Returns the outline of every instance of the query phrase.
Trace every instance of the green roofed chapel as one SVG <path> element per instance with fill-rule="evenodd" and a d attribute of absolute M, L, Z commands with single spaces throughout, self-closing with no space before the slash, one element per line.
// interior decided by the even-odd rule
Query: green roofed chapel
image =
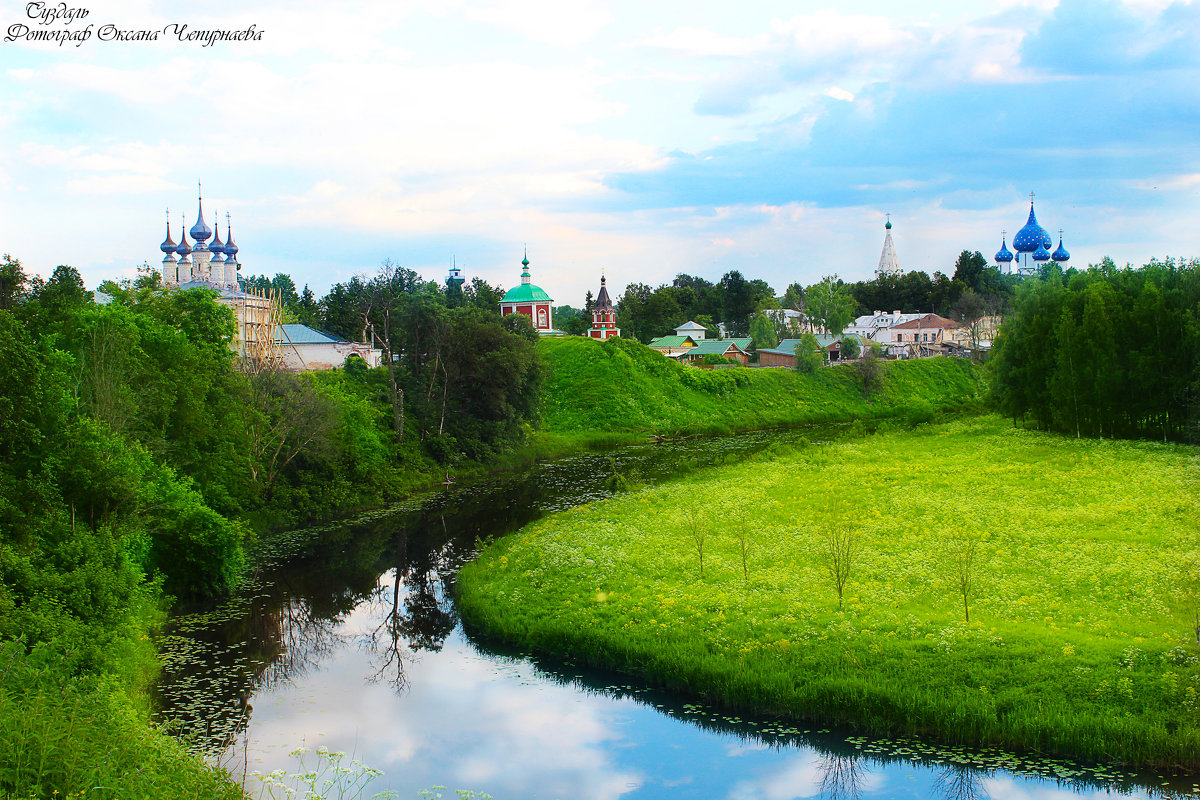
<path fill-rule="evenodd" d="M 553 300 L 543 289 L 531 283 L 531 277 L 529 269 L 529 261 L 526 254 L 522 260 L 523 270 L 520 284 L 507 292 L 501 301 L 500 306 L 502 316 L 513 314 L 521 314 L 529 317 L 535 329 L 542 335 L 563 335 L 563 331 L 553 329 L 551 307 Z"/>

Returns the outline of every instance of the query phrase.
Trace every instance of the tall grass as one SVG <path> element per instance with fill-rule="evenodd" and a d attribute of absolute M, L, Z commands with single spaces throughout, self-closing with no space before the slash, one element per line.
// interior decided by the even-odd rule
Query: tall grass
<path fill-rule="evenodd" d="M 73 797 L 98 798 L 155 798 L 189 800 L 242 797 L 240 789 L 223 773 L 205 766 L 174 739 L 147 726 L 143 700 L 114 676 L 74 674 L 70 656 L 44 644 L 27 653 L 19 642 L 0 642 L 0 797 L 34 798 Z"/>
<path fill-rule="evenodd" d="M 922 421 L 937 411 L 975 405 L 981 389 L 976 366 L 960 359 L 934 359 L 886 364 L 882 391 L 866 394 L 853 364 L 839 365 L 804 375 L 791 370 L 742 368 L 707 371 L 681 365 L 636 342 L 617 338 L 602 342 L 573 336 L 545 340 L 540 344 L 548 368 L 541 409 L 543 430 L 553 434 L 635 432 L 675 433 L 720 432 L 864 418 L 909 417 Z"/>
<path fill-rule="evenodd" d="M 871 733 L 928 734 L 952 744 L 990 745 L 1097 760 L 1200 769 L 1200 664 L 1192 623 L 1197 597 L 1185 567 L 1197 547 L 1200 510 L 1195 449 L 1142 443 L 1084 442 L 1014 429 L 993 416 L 812 446 L 688 476 L 680 480 L 548 517 L 490 546 L 458 575 L 459 609 L 471 627 L 529 647 L 640 675 L 717 702 L 858 727 Z M 842 611 L 823 557 L 825 532 L 840 528 L 854 531 Z M 964 619 L 962 560 L 948 557 L 966 536 L 974 537 L 969 622 Z M 701 507 L 709 524 L 701 577 L 689 514 Z"/>

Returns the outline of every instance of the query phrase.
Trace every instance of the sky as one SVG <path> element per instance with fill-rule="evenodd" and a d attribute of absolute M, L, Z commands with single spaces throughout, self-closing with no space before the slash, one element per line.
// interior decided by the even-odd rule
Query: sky
<path fill-rule="evenodd" d="M 196 221 L 198 181 L 208 222 L 230 215 L 244 275 L 286 273 L 318 294 L 389 259 L 440 281 L 452 264 L 504 288 L 517 284 L 526 247 L 534 279 L 560 304 L 581 305 L 604 271 L 616 295 L 630 282 L 665 283 L 681 272 L 716 280 L 734 268 L 777 289 L 835 274 L 849 281 L 873 277 L 889 212 L 901 268 L 949 272 L 962 249 L 992 254 L 1025 223 L 1033 191 L 1039 221 L 1082 267 L 1108 256 L 1119 264 L 1200 253 L 1200 3 L 1157 0 L 906 1 L 704 0 L 411 0 L 158 2 L 154 0 L 82 0 L 82 6 L 0 0 L 0 249 L 45 277 L 60 263 L 78 267 L 89 287 L 159 263 L 169 207 L 172 237 Z M 250 39 L 209 44 L 177 35 L 186 30 L 254 31 Z M 87 41 L 30 41 L 24 29 L 77 34 L 91 26 Z M 30 18 L 60 8 L 87 10 L 72 20 Z M 138 30 L 158 32 L 155 42 L 113 38 Z"/>

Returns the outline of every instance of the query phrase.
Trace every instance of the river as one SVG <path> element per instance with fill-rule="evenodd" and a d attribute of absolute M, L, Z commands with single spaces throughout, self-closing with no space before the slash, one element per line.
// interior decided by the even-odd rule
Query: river
<path fill-rule="evenodd" d="M 1011 800 L 1086 797 L 1170 797 L 1200 794 L 1190 776 L 1134 775 L 1115 768 L 1015 757 L 1000 752 L 940 748 L 919 741 L 870 739 L 793 721 L 736 713 L 665 692 L 627 678 L 513 650 L 462 629 L 451 598 L 454 577 L 484 539 L 508 534 L 539 516 L 610 496 L 614 472 L 649 483 L 689 470 L 741 458 L 781 440 L 829 440 L 843 430 L 834 426 L 671 441 L 540 463 L 518 473 L 418 497 L 396 507 L 275 538 L 244 591 L 220 608 L 173 617 L 163 644 L 165 669 L 159 687 L 160 723 L 244 782 L 250 796 L 283 797 L 284 790 L 257 775 L 323 769 L 334 783 L 329 796 L 458 797 L 457 790 L 485 793 L 499 800 L 603 800 L 681 797 L 768 800 L 794 798 L 938 798 Z M 349 765 L 356 760 L 380 775 Z"/>

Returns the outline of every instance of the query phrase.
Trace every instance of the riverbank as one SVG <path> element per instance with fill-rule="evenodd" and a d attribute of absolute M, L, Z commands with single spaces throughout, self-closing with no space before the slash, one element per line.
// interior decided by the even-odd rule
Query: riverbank
<path fill-rule="evenodd" d="M 653 434 L 729 433 L 746 430 L 858 419 L 902 418 L 910 423 L 928 420 L 935 412 L 978 407 L 983 390 L 979 368 L 968 360 L 944 358 L 897 362 L 878 362 L 879 376 L 865 385 L 862 372 L 855 364 L 834 365 L 806 375 L 789 369 L 739 368 L 704 370 L 682 365 L 632 340 L 614 339 L 602 342 L 576 337 L 543 340 L 540 350 L 546 362 L 545 388 L 541 405 L 542 430 L 553 436 L 626 433 Z"/>
<path fill-rule="evenodd" d="M 992 416 L 841 441 L 750 460 L 546 518 L 490 546 L 458 575 L 459 609 L 469 624 L 513 643 L 636 674 L 715 701 L 888 734 L 930 735 L 952 744 L 996 745 L 1017 750 L 1136 765 L 1200 768 L 1200 675 L 1192 620 L 1197 588 L 1187 561 L 1196 550 L 1195 449 L 1138 443 L 1081 441 L 1016 430 Z M 841 609 L 827 554 L 829 532 L 847 533 L 833 542 L 848 560 Z"/>

